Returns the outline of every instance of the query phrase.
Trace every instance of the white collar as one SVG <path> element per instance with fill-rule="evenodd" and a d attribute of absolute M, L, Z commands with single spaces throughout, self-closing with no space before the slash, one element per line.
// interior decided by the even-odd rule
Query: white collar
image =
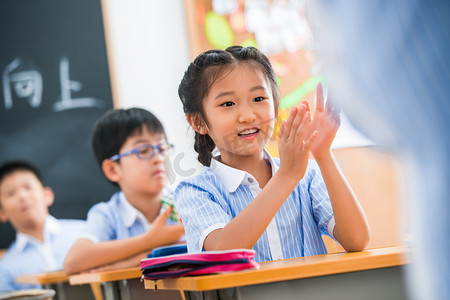
<path fill-rule="evenodd" d="M 244 180 L 249 177 L 254 179 L 252 175 L 242 170 L 237 169 L 224 164 L 216 159 L 212 158 L 211 161 L 210 168 L 221 180 L 229 192 L 231 193 L 235 191 L 241 183 L 247 184 L 247 181 Z M 264 158 L 270 165 L 272 169 L 272 177 L 278 169 L 278 166 L 274 163 L 273 159 L 269 153 L 264 149 Z"/>
<path fill-rule="evenodd" d="M 123 220 L 126 227 L 129 228 L 133 225 L 136 220 L 137 219 L 141 220 L 145 225 L 149 225 L 150 223 L 148 221 L 141 212 L 134 207 L 126 198 L 123 192 L 119 192 L 119 210 Z"/>
<path fill-rule="evenodd" d="M 51 235 L 60 233 L 62 229 L 61 227 L 61 223 L 57 219 L 50 215 L 48 215 L 45 221 L 44 228 L 43 237 L 44 235 L 44 243 L 49 240 Z M 33 237 L 27 234 L 21 232 L 17 232 L 16 237 L 16 245 L 18 252 L 22 252 L 28 243 L 34 243 L 43 244 L 42 243 Z"/>

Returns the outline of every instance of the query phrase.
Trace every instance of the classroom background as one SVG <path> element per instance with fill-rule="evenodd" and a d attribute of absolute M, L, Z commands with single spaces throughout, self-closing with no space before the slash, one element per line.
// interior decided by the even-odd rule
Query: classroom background
<path fill-rule="evenodd" d="M 105 2 L 109 18 L 111 47 L 119 102 L 122 107 L 142 106 L 150 110 L 162 120 L 170 139 L 177 147 L 174 157 L 178 156 L 180 160 L 172 159 L 173 183 L 175 184 L 184 177 L 189 176 L 201 168 L 193 148 L 193 132 L 185 120 L 177 93 L 178 85 L 186 67 L 195 56 L 210 48 L 223 48 L 232 44 L 255 45 L 268 54 L 283 81 L 280 85 L 285 102 L 299 103 L 302 98 L 314 102 L 315 84 L 322 79 L 324 71 L 314 44 L 312 29 L 308 28 L 305 1 L 292 1 L 280 2 L 280 7 L 267 7 L 271 1 L 163 1 L 156 4 L 145 1 L 134 1 L 130 3 L 116 0 Z M 362 203 L 373 231 L 369 248 L 399 245 L 406 239 L 406 212 L 403 196 L 403 178 L 402 169 L 398 161 L 356 130 L 343 115 L 343 122 L 333 145 L 337 157 L 343 170 Z M 294 9 L 300 17 L 287 25 L 296 28 L 296 32 L 287 32 L 285 40 L 298 41 L 294 43 L 284 43 L 275 36 L 286 20 L 283 9 Z M 268 21 L 257 14 L 266 9 L 271 12 L 274 25 L 265 32 L 248 33 L 248 26 L 263 26 L 255 21 L 259 18 Z M 338 251 L 339 247 L 328 240 L 330 249 Z M 276 143 L 272 143 L 269 150 L 276 154 Z M 289 103 L 279 113 L 287 115 Z M 253 23 L 244 19 L 252 17 Z M 277 43 L 285 46 L 276 48 Z M 242 22 L 246 22 L 247 30 Z M 245 2 L 247 10 L 243 9 Z"/>
<path fill-rule="evenodd" d="M 200 167 L 192 147 L 192 132 L 188 130 L 177 94 L 178 84 L 187 65 L 199 52 L 211 48 L 223 48 L 232 44 L 255 45 L 269 55 L 279 76 L 285 110 L 303 98 L 313 101 L 311 89 L 318 81 L 324 82 L 320 57 L 315 51 L 313 22 L 306 22 L 308 15 L 304 8 L 305 0 L 276 1 L 250 0 L 172 0 L 168 1 L 76 0 L 1 0 L 0 5 L 0 66 L 2 81 L 0 96 L 0 163 L 13 159 L 26 159 L 37 165 L 42 171 L 47 184 L 55 190 L 56 201 L 49 211 L 58 218 L 84 218 L 89 207 L 96 202 L 107 200 L 114 189 L 103 177 L 93 158 L 89 143 L 89 133 L 96 119 L 109 108 L 139 106 L 152 111 L 164 124 L 170 141 L 176 145 L 176 152 L 168 164 L 170 184 L 174 185 L 183 178 L 194 174 Z M 448 223 L 446 204 L 448 168 L 448 97 L 448 4 L 444 1 L 411 1 L 405 4 L 396 1 L 365 3 L 355 1 L 327 2 L 331 15 L 323 20 L 332 23 L 334 15 L 342 14 L 328 28 L 323 24 L 326 34 L 333 32 L 347 43 L 340 45 L 349 60 L 339 62 L 354 71 L 353 78 L 362 79 L 361 72 L 371 79 L 363 89 L 372 91 L 366 99 L 347 97 L 361 109 L 353 108 L 353 116 L 360 116 L 359 128 L 372 126 L 372 136 L 385 144 L 395 145 L 397 152 L 403 154 L 408 150 L 415 167 L 405 171 L 395 157 L 357 132 L 344 120 L 334 146 L 334 152 L 342 169 L 362 204 L 370 224 L 372 235 L 368 249 L 408 243 L 410 223 L 415 222 L 421 248 L 420 256 L 423 269 L 432 272 L 418 277 L 417 285 L 435 287 L 437 282 L 448 289 L 448 259 L 446 253 L 448 239 L 445 234 Z M 371 99 L 376 107 L 385 102 L 383 120 L 375 124 L 367 121 L 377 115 L 364 107 L 364 100 Z M 10 227 L 0 224 L 0 249 L 6 248 L 15 236 Z M 391 54 L 395 54 L 388 77 L 383 62 Z M 348 41 L 360 44 L 361 40 L 367 44 L 364 52 L 359 46 L 348 52 Z M 294 7 L 297 15 L 286 14 L 282 7 L 287 4 Z M 406 215 L 414 203 L 416 220 L 407 220 Z M 405 135 L 415 141 L 408 147 L 399 143 Z M 360 68 L 359 62 L 373 61 L 374 68 Z M 379 41 L 366 33 L 367 28 L 376 29 L 373 37 L 382 37 Z M 374 78 L 379 79 L 387 88 L 371 84 Z M 341 95 L 356 87 L 342 85 Z M 332 243 L 327 245 L 331 252 L 341 250 Z M 243 24 L 258 31 L 250 33 L 243 29 Z M 292 27 L 302 38 L 293 40 Z M 409 186 L 405 189 L 405 172 L 410 177 Z M 271 14 L 271 23 L 264 14 L 269 7 Z M 276 154 L 276 143 L 272 143 L 269 150 Z M 392 88 L 392 80 L 405 83 Z M 397 101 L 397 108 L 392 110 L 390 101 Z M 401 65 L 404 59 L 410 59 L 410 64 Z M 337 58 L 334 52 L 327 54 L 329 58 Z M 296 26 L 283 26 L 289 20 Z M 242 10 L 244 1 L 249 10 Z M 410 78 L 405 73 L 417 75 Z"/>
<path fill-rule="evenodd" d="M 111 81 L 105 85 L 109 91 L 98 96 L 109 103 L 102 110 L 113 106 L 117 108 L 141 107 L 150 110 L 163 122 L 170 142 L 176 145 L 176 151 L 166 165 L 170 183 L 173 187 L 182 179 L 198 172 L 201 168 L 193 148 L 193 134 L 186 121 L 177 93 L 178 85 L 188 64 L 199 53 L 210 48 L 223 48 L 235 44 L 257 46 L 270 57 L 277 74 L 283 98 L 280 114 L 284 114 L 304 98 L 314 103 L 314 89 L 317 82 L 327 82 L 307 17 L 305 1 L 288 1 L 277 6 L 268 6 L 271 1 L 247 1 L 244 9 L 244 1 L 148 1 L 142 0 L 128 1 L 114 0 L 66 2 L 47 0 L 38 5 L 49 3 L 48 13 L 70 14 L 74 19 L 61 18 L 60 22 L 73 24 L 68 30 L 82 30 L 80 24 L 90 23 L 99 32 L 86 42 L 79 42 L 69 49 L 74 52 L 66 58 L 59 52 L 53 49 L 52 43 L 58 44 L 59 30 L 54 35 L 50 33 L 37 42 L 54 51 L 59 63 L 52 62 L 50 66 L 61 74 L 65 71 L 71 77 L 66 79 L 73 98 L 96 94 L 95 86 L 89 91 L 89 82 L 100 85 L 97 78 L 86 77 L 90 70 L 105 68 Z M 406 223 L 403 190 L 402 170 L 397 160 L 354 129 L 343 115 L 343 122 L 333 147 L 342 169 L 363 205 L 372 230 L 372 236 L 369 248 L 403 244 L 406 237 Z M 56 190 L 56 202 L 49 211 L 59 218 L 84 218 L 88 208 L 94 203 L 107 200 L 113 189 L 103 178 L 89 151 L 89 128 L 100 114 L 98 110 L 89 116 L 89 122 L 85 121 L 88 116 L 81 110 L 81 114 L 72 116 L 76 125 L 68 125 L 67 130 L 80 129 L 81 123 L 86 123 L 81 142 L 86 157 L 79 157 L 67 149 L 74 148 L 77 142 L 47 138 L 44 143 L 36 137 L 32 140 L 37 130 L 33 124 L 20 120 L 22 127 L 17 127 L 28 133 L 21 139 L 30 144 L 14 146 L 2 159 L 12 156 L 25 159 L 31 157 L 49 180 L 48 184 Z M 11 133 L 11 126 L 3 122 L 1 128 L 6 137 L 1 144 L 7 145 L 18 141 L 17 135 Z M 4 105 L 0 110 L 3 120 L 14 117 L 11 113 L 19 104 L 14 102 L 15 107 L 7 107 L 3 91 Z M 35 71 L 43 67 L 44 89 L 51 85 L 60 92 L 58 83 L 48 83 L 45 78 L 51 67 L 36 66 Z M 0 67 L 13 70 L 21 64 L 7 56 Z M 271 15 L 270 26 L 262 31 L 261 14 L 264 10 Z M 11 230 L 7 236 L 2 225 L 2 243 L 0 248 L 5 248 L 12 239 Z M 58 146 L 66 156 L 48 155 L 47 161 L 41 156 Z M 42 110 L 37 109 L 34 118 L 49 120 Z M 82 196 L 72 197 L 88 183 L 92 184 Z M 338 244 L 328 241 L 330 251 L 340 251 Z M 77 65 L 87 64 L 86 69 L 77 77 Z M 2 36 L 15 31 L 2 26 Z M 268 149 L 276 155 L 276 144 L 274 140 Z M 102 42 L 95 48 L 85 48 L 94 44 L 93 40 Z M 31 49 L 24 55 L 32 58 L 35 52 Z M 81 168 L 76 158 L 84 163 L 89 170 Z M 19 47 L 14 44 L 8 44 L 14 53 Z M 20 0 L 10 5 L 19 7 L 24 5 Z M 65 186 L 52 179 L 69 181 Z M 28 109 L 33 103 L 31 97 L 28 104 L 21 104 Z M 74 42 L 78 37 L 74 34 L 67 39 Z M 83 83 L 75 90 L 75 80 Z M 42 102 L 48 101 L 44 90 Z M 27 28 L 26 22 L 17 25 Z M 62 91 L 59 100 L 65 100 Z M 76 64 L 69 60 L 77 58 Z M 57 50 L 64 52 L 62 45 Z M 296 11 L 293 17 L 289 11 Z M 106 65 L 96 65 L 101 61 Z M 105 78 L 105 73 L 97 75 Z M 62 34 L 60 39 L 68 38 Z M 77 175 L 75 169 L 81 169 Z M 16 32 L 12 38 L 17 38 Z"/>

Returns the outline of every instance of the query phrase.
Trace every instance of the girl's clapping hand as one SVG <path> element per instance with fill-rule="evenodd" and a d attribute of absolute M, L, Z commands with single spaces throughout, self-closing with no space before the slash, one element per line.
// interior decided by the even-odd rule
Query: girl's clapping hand
<path fill-rule="evenodd" d="M 331 146 L 341 122 L 340 121 L 340 107 L 328 97 L 326 104 L 325 106 L 324 103 L 323 89 L 321 84 L 319 83 L 317 87 L 316 102 L 316 109 L 311 123 L 306 132 L 306 137 L 312 134 L 316 131 L 318 132 L 318 136 L 311 147 L 311 152 L 316 160 L 319 160 L 330 153 Z M 306 106 L 306 110 L 309 110 L 309 105 L 306 101 L 301 104 Z"/>
<path fill-rule="evenodd" d="M 311 114 L 309 110 L 309 106 L 302 104 L 300 108 L 294 107 L 291 111 L 287 121 L 283 119 L 279 132 L 279 141 L 278 145 L 280 158 L 280 168 L 279 172 L 285 172 L 288 178 L 295 180 L 297 182 L 303 177 L 307 166 L 310 150 L 318 136 L 318 132 L 314 130 L 311 132 L 310 128 L 311 124 Z"/>

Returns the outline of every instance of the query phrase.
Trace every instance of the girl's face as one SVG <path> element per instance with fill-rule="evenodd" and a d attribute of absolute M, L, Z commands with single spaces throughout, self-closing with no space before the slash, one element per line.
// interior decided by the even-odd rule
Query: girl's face
<path fill-rule="evenodd" d="M 275 117 L 274 103 L 271 88 L 262 72 L 247 65 L 240 65 L 214 82 L 208 94 L 203 100 L 203 107 L 207 124 L 201 127 L 200 134 L 208 133 L 220 151 L 222 162 L 231 164 L 246 156 L 262 155 L 262 150 L 272 134 Z"/>

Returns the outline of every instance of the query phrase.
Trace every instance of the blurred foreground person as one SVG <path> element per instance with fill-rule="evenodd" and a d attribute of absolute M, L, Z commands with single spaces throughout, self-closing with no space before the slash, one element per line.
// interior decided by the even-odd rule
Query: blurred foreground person
<path fill-rule="evenodd" d="M 414 299 L 450 299 L 450 259 L 448 253 L 450 246 L 450 186 L 448 182 L 450 177 L 450 72 L 450 1 L 349 1 L 332 1 L 315 1 L 310 3 L 309 11 L 316 39 L 325 62 L 335 98 L 341 103 L 344 111 L 357 128 L 380 145 L 397 154 L 404 164 L 407 181 L 406 193 L 410 227 L 413 240 L 412 249 L 413 263 L 407 270 L 410 297 Z"/>

